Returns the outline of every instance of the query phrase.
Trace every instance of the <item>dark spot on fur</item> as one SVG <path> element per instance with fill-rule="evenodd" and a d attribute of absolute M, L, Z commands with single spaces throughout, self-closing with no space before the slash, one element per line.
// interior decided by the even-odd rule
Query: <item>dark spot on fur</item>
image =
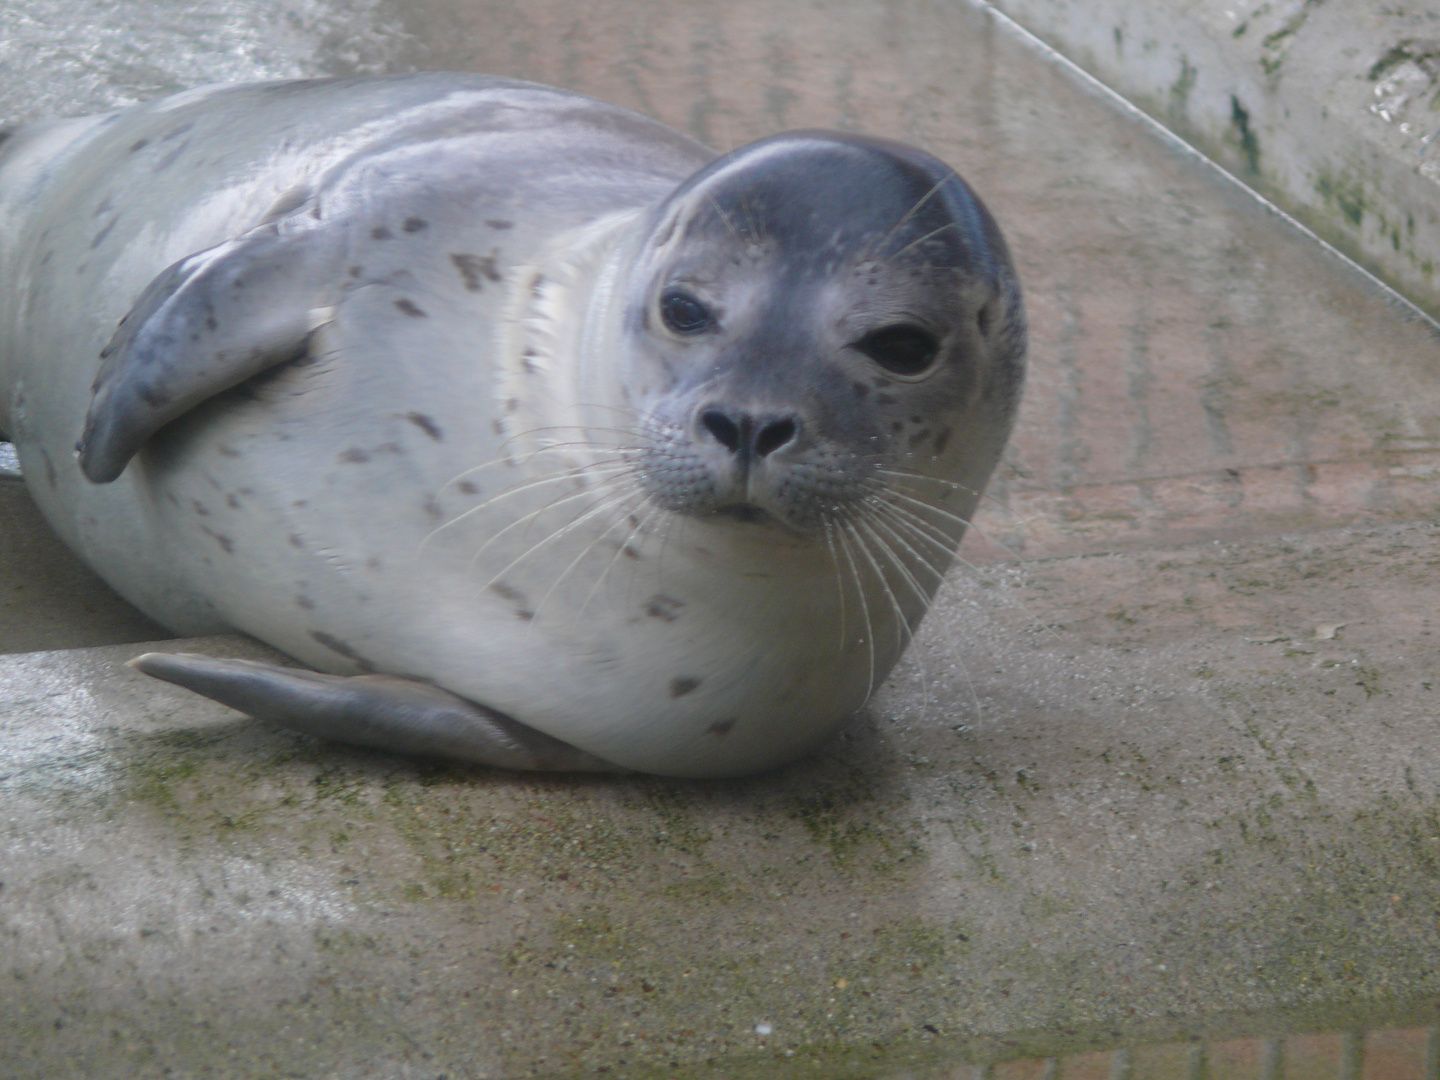
<path fill-rule="evenodd" d="M 643 558 L 639 551 L 632 546 L 627 544 L 621 549 L 624 555 L 633 560 L 639 561 Z"/>
<path fill-rule="evenodd" d="M 647 601 L 644 608 L 646 614 L 651 617 L 660 619 L 666 622 L 672 622 L 679 618 L 679 609 L 684 606 L 682 601 L 660 594 L 656 594 Z"/>
<path fill-rule="evenodd" d="M 208 314 L 205 323 L 207 329 L 213 332 L 218 329 L 218 321 L 214 315 L 215 314 Z"/>
<path fill-rule="evenodd" d="M 737 721 L 735 717 L 726 719 L 712 723 L 707 729 L 708 733 L 718 736 L 724 736 L 729 734 L 735 726 Z"/>
<path fill-rule="evenodd" d="M 165 171 L 171 167 L 188 146 L 188 139 L 173 149 L 157 162 L 153 170 L 157 174 Z M 167 140 L 173 136 L 166 136 Z"/>
<path fill-rule="evenodd" d="M 106 238 L 114 228 L 119 219 L 118 213 L 93 238 L 90 244 L 91 251 L 97 248 Z"/>
<path fill-rule="evenodd" d="M 233 492 L 226 497 L 227 506 L 236 510 L 240 509 L 241 504 L 237 496 Z"/>
<path fill-rule="evenodd" d="M 501 231 L 511 229 L 514 225 L 513 221 L 501 219 L 486 219 L 485 224 L 493 229 Z"/>
<path fill-rule="evenodd" d="M 478 488 L 471 480 L 466 479 L 459 482 L 458 489 L 465 494 L 474 495 L 480 493 Z"/>
<path fill-rule="evenodd" d="M 354 265 L 349 268 L 349 275 L 353 278 L 360 278 L 365 270 L 362 265 Z"/>
<path fill-rule="evenodd" d="M 291 533 L 288 538 L 290 544 L 297 549 L 303 549 L 304 545 L 303 539 L 297 534 Z"/>
<path fill-rule="evenodd" d="M 862 400 L 869 396 L 870 388 L 863 383 L 856 381 L 853 385 L 854 396 L 858 399 Z"/>
<path fill-rule="evenodd" d="M 382 560 L 376 556 L 371 556 L 366 561 L 365 565 L 367 569 L 378 572 L 383 568 Z"/>
<path fill-rule="evenodd" d="M 939 431 L 934 440 L 933 453 L 937 457 L 943 454 L 947 445 L 951 433 L 951 429 L 947 427 L 942 427 Z"/>
<path fill-rule="evenodd" d="M 891 423 L 891 430 L 893 434 L 898 434 L 903 430 L 904 426 L 902 421 L 897 420 Z"/>
<path fill-rule="evenodd" d="M 234 544 L 231 538 L 226 535 L 215 532 L 207 526 L 202 526 L 202 531 L 213 538 L 227 554 L 233 553 L 234 549 Z"/>
<path fill-rule="evenodd" d="M 428 228 L 429 223 L 425 220 L 416 216 L 411 216 L 406 218 L 402 225 L 404 231 L 411 234 L 422 231 Z"/>
<path fill-rule="evenodd" d="M 527 374 L 535 374 L 538 369 L 535 363 L 538 354 L 533 348 L 527 347 L 522 351 L 522 366 Z"/>
<path fill-rule="evenodd" d="M 201 516 L 209 516 L 210 512 L 207 507 L 198 500 L 192 500 L 192 506 L 196 513 Z"/>
<path fill-rule="evenodd" d="M 483 286 L 482 278 L 495 282 L 500 281 L 502 277 L 498 269 L 495 255 L 480 256 L 466 253 L 452 253 L 450 257 L 461 276 L 466 289 L 473 292 L 480 292 Z"/>
<path fill-rule="evenodd" d="M 313 600 L 307 596 L 303 595 L 298 595 L 295 601 L 300 608 L 307 610 L 312 610 L 316 607 Z"/>
<path fill-rule="evenodd" d="M 373 227 L 371 233 L 372 239 L 379 241 L 387 240 L 393 238 L 393 233 L 384 225 Z"/>
<path fill-rule="evenodd" d="M 528 621 L 534 618 L 534 611 L 528 608 L 525 596 L 519 591 L 501 582 L 497 582 L 490 586 L 491 590 L 509 602 L 518 605 L 514 612 L 518 618 Z"/>
<path fill-rule="evenodd" d="M 112 196 L 107 194 L 95 210 L 92 215 L 97 217 L 113 209 Z"/>
<path fill-rule="evenodd" d="M 511 398 L 507 399 L 505 407 L 507 412 L 516 412 L 519 408 L 519 403 L 518 398 Z"/>
<path fill-rule="evenodd" d="M 371 456 L 365 451 L 359 448 L 352 448 L 345 451 L 339 456 L 339 460 L 344 463 L 348 463 L 359 464 L 368 462 Z"/>
<path fill-rule="evenodd" d="M 222 443 L 217 445 L 217 451 L 223 456 L 231 458 L 238 458 L 242 456 L 240 451 L 228 444 Z"/>
<path fill-rule="evenodd" d="M 415 318 L 423 318 L 428 317 L 426 312 L 411 300 L 407 298 L 402 298 L 394 302 L 394 306 L 403 313 L 408 316 Z"/>
<path fill-rule="evenodd" d="M 362 671 L 373 672 L 376 668 L 374 664 L 365 659 L 346 643 L 322 631 L 311 631 L 310 636 L 318 643 L 355 663 Z"/>
<path fill-rule="evenodd" d="M 505 436 L 506 432 L 504 423 L 498 419 L 494 419 L 491 423 L 492 431 L 498 436 Z"/>
<path fill-rule="evenodd" d="M 141 138 L 130 146 L 129 153 L 135 153 L 143 149 L 149 145 L 149 138 Z"/>
<path fill-rule="evenodd" d="M 194 125 L 194 121 L 187 121 L 170 130 L 162 138 L 162 142 L 168 142 L 186 133 L 192 129 Z"/>
<path fill-rule="evenodd" d="M 443 509 L 433 495 L 426 497 L 422 505 L 423 510 L 427 516 L 433 519 L 438 519 L 443 517 Z"/>
<path fill-rule="evenodd" d="M 702 679 L 698 677 L 677 677 L 671 680 L 669 688 L 669 696 L 673 699 L 677 699 L 692 692 L 700 686 Z"/>
<path fill-rule="evenodd" d="M 170 399 L 169 395 L 158 389 L 152 384 L 142 384 L 137 387 L 137 391 L 143 400 L 149 405 L 156 407 L 164 406 L 169 403 Z"/>
<path fill-rule="evenodd" d="M 405 415 L 407 420 L 419 428 L 434 441 L 441 442 L 444 438 L 443 432 L 432 418 L 415 410 Z"/>

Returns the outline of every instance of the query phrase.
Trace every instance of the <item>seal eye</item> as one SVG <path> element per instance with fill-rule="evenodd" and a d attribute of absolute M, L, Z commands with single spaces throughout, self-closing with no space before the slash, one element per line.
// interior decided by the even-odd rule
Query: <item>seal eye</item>
<path fill-rule="evenodd" d="M 932 366 L 939 354 L 939 344 L 932 334 L 917 326 L 901 324 L 881 328 L 866 334 L 853 346 L 888 371 L 901 376 L 914 376 L 922 373 Z"/>
<path fill-rule="evenodd" d="M 692 335 L 700 333 L 714 326 L 714 318 L 705 306 L 693 296 L 683 290 L 672 288 L 665 291 L 660 298 L 660 313 L 665 324 L 672 332 L 683 335 Z"/>

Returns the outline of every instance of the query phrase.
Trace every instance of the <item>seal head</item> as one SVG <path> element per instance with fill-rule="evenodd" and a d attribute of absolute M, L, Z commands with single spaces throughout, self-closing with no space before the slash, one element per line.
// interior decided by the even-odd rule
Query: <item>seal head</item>
<path fill-rule="evenodd" d="M 1023 377 L 1024 323 L 1019 292 L 999 229 L 968 187 L 948 166 L 921 151 L 884 140 L 821 132 L 795 132 L 763 140 L 718 159 L 678 188 L 654 213 L 648 239 L 625 283 L 626 320 L 636 369 L 631 404 L 644 416 L 638 474 L 651 501 L 669 511 L 692 516 L 718 515 L 810 534 L 839 529 L 885 500 L 889 488 L 925 477 L 981 484 L 1004 445 Z"/>

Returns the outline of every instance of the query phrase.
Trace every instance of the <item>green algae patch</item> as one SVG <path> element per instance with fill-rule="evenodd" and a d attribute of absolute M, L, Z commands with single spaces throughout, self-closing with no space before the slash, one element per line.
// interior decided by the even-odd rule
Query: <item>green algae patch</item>
<path fill-rule="evenodd" d="M 1326 209 L 1337 213 L 1353 228 L 1360 229 L 1368 204 L 1363 184 L 1357 180 L 1340 178 L 1331 173 L 1322 171 L 1315 180 L 1314 189 Z"/>

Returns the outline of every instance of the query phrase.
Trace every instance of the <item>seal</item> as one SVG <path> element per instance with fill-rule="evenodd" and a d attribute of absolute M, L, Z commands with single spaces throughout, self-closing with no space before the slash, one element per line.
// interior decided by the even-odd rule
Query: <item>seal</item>
<path fill-rule="evenodd" d="M 430 75 L 207 87 L 104 116 L 14 128 L 0 151 L 0 416 L 37 503 L 64 540 L 134 605 L 182 636 L 242 630 L 316 670 L 174 654 L 145 654 L 133 665 L 251 714 L 333 740 L 513 768 L 629 770 L 688 777 L 737 775 L 774 767 L 809 751 L 864 704 L 904 650 L 932 597 L 1008 437 L 1023 381 L 1025 337 L 1021 295 L 999 227 L 957 173 L 923 151 L 879 138 L 815 131 L 787 132 L 721 156 L 649 119 L 573 93 L 498 78 Z"/>

